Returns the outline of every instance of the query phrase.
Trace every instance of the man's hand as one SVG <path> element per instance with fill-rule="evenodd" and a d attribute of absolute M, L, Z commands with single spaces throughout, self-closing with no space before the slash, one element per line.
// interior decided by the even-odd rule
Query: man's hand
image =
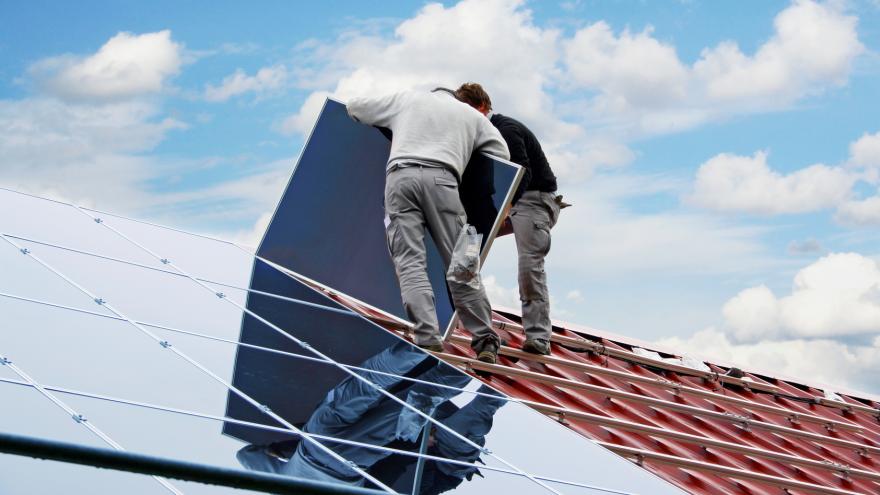
<path fill-rule="evenodd" d="M 499 237 L 513 233 L 513 226 L 508 212 L 505 216 L 502 222 L 496 237 Z"/>

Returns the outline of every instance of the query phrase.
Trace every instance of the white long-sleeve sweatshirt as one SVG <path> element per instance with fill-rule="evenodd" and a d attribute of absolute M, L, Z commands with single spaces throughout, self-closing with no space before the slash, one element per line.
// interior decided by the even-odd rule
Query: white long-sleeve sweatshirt
<path fill-rule="evenodd" d="M 486 117 L 468 105 L 459 101 L 445 91 L 427 92 L 408 91 L 381 97 L 351 99 L 347 105 L 348 114 L 360 123 L 390 128 L 393 135 L 388 167 L 404 162 L 414 162 L 437 166 L 444 166 L 452 170 L 460 178 L 473 152 L 480 151 L 505 159 L 509 159 L 509 152 L 506 144 L 499 132 Z"/>

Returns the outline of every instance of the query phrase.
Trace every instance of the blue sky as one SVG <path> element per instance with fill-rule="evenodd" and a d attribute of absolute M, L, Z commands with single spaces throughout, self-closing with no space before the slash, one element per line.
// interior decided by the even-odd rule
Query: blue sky
<path fill-rule="evenodd" d="M 0 13 L 0 185 L 255 244 L 293 164 L 320 101 L 328 94 L 344 99 L 355 95 L 476 80 L 488 87 L 497 111 L 522 119 L 539 134 L 560 178 L 561 192 L 574 203 L 557 226 L 548 267 L 556 318 L 675 347 L 679 351 L 878 392 L 871 377 L 880 369 L 880 274 L 878 174 L 880 170 L 880 4 L 872 0 L 708 2 L 466 0 L 439 4 L 412 2 L 262 2 L 255 6 L 237 2 L 5 2 Z M 515 253 L 510 239 L 501 239 L 486 267 L 486 284 L 496 304 L 516 305 Z"/>

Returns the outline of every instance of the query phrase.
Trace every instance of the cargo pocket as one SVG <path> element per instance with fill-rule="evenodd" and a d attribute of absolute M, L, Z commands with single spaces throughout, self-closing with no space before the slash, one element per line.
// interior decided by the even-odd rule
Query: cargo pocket
<path fill-rule="evenodd" d="M 388 249 L 390 255 L 393 260 L 394 257 L 394 252 L 395 240 L 397 233 L 398 228 L 397 226 L 397 222 L 387 217 L 386 218 L 385 227 L 386 241 L 386 245 Z"/>
<path fill-rule="evenodd" d="M 551 245 L 550 227 L 549 223 L 536 221 L 534 224 L 537 251 L 545 256 L 549 253 Z"/>

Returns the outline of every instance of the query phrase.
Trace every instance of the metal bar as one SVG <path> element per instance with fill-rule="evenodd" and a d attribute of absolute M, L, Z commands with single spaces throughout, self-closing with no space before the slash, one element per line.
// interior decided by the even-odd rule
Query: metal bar
<path fill-rule="evenodd" d="M 413 484 L 412 495 L 420 495 L 424 465 L 424 455 L 426 454 L 430 437 L 431 427 L 426 424 L 423 428 L 419 449 L 420 458 L 419 456 L 415 470 L 415 472 Z"/>
<path fill-rule="evenodd" d="M 229 298 L 222 297 L 212 289 L 166 258 L 161 256 L 109 225 L 100 218 L 91 215 L 81 208 L 75 205 L 70 205 L 75 209 L 91 219 L 97 224 L 110 230 L 152 256 L 159 260 L 166 260 L 166 265 L 171 267 L 183 274 L 199 285 L 263 323 L 277 332 L 282 336 L 294 342 L 318 356 L 332 363 L 345 373 L 373 388 L 390 399 L 411 410 L 418 415 L 435 424 L 463 442 L 519 472 L 541 487 L 557 495 L 562 495 L 556 490 L 535 478 L 529 473 L 520 469 L 516 466 L 457 432 L 414 407 L 365 378 L 342 366 L 334 360 L 303 341 L 286 332 L 278 326 Z M 378 481 L 374 481 L 367 473 L 360 473 L 361 475 L 382 486 Z M 217 376 L 217 380 L 223 380 Z"/>
<path fill-rule="evenodd" d="M 116 315 L 124 319 L 135 328 L 155 341 L 164 348 L 169 350 L 192 365 L 217 382 L 221 384 L 260 411 L 293 431 L 299 432 L 305 440 L 311 443 L 338 461 L 344 464 L 357 473 L 389 493 L 395 493 L 392 489 L 364 471 L 354 463 L 345 459 L 332 450 L 312 438 L 310 434 L 301 431 L 297 427 L 280 416 L 207 368 L 152 332 L 117 310 L 111 305 L 62 273 L 35 255 L 29 250 L 19 245 L 0 231 L 0 238 L 19 250 L 23 254 L 29 257 L 90 298 L 99 305 Z"/>
<path fill-rule="evenodd" d="M 792 423 L 802 421 L 820 424 L 828 429 L 837 429 L 863 432 L 862 428 L 855 424 L 821 417 L 809 414 L 805 414 L 775 406 L 752 402 L 747 400 L 721 394 L 688 386 L 681 383 L 638 375 L 615 370 L 587 363 L 577 362 L 551 355 L 547 356 L 527 353 L 509 346 L 502 346 L 498 349 L 500 354 L 518 359 L 525 360 L 563 367 L 577 371 L 607 376 L 629 382 L 637 382 L 672 390 L 675 394 L 686 393 L 712 400 L 734 404 L 745 409 L 752 409 L 784 416 Z M 469 345 L 470 340 L 464 336 L 456 335 L 449 340 L 464 345 Z"/>
<path fill-rule="evenodd" d="M 143 454 L 119 451 L 45 439 L 0 432 L 0 451 L 9 454 L 116 470 L 171 478 L 208 484 L 280 494 L 328 495 L 333 494 L 372 495 L 384 492 L 341 484 L 334 484 L 256 472 L 239 470 L 158 457 Z"/>
<path fill-rule="evenodd" d="M 779 487 L 786 491 L 794 490 L 823 495 L 863 495 L 856 492 L 799 481 L 765 474 L 678 457 L 604 442 L 597 442 L 601 445 L 621 455 L 635 457 L 640 460 L 650 459 L 658 463 L 670 464 L 678 467 L 693 469 L 714 474 L 721 474 L 735 478 L 753 480 Z"/>
<path fill-rule="evenodd" d="M 84 416 L 76 411 L 63 401 L 59 399 L 10 360 L 4 356 L 0 355 L 0 364 L 4 365 L 10 368 L 14 373 L 27 382 L 28 385 L 33 388 L 50 401 L 68 414 L 70 418 L 78 424 L 82 425 L 91 432 L 107 444 L 117 451 L 124 452 L 125 450 L 122 446 L 93 424 Z M 165 480 L 156 476 L 152 476 L 156 481 L 165 488 L 176 495 L 183 495 L 182 492 Z"/>
<path fill-rule="evenodd" d="M 187 278 L 186 275 L 177 272 L 132 261 L 109 256 L 45 241 L 38 240 L 8 233 L 2 233 L 10 238 L 54 248 L 83 255 L 127 265 L 171 275 L 178 277 Z M 202 282 L 265 296 L 293 303 L 328 311 L 353 316 L 358 314 L 352 310 L 335 308 L 314 303 L 254 289 L 242 287 L 199 277 L 192 277 Z"/>
<path fill-rule="evenodd" d="M 569 379 L 544 375 L 535 372 L 494 364 L 484 363 L 475 359 L 451 354 L 442 354 L 443 359 L 460 363 L 475 369 L 479 369 L 503 375 L 514 376 L 550 384 L 565 388 L 572 388 L 616 398 L 644 403 L 660 408 L 668 409 L 700 416 L 706 416 L 734 423 L 738 423 L 774 432 L 780 434 L 786 434 L 810 439 L 818 443 L 826 443 L 845 447 L 858 451 L 880 453 L 880 448 L 838 438 L 824 436 L 809 432 L 763 422 L 744 417 L 736 417 L 726 414 L 639 395 L 584 383 Z"/>
<path fill-rule="evenodd" d="M 70 389 L 48 385 L 42 385 L 46 389 L 60 393 L 136 407 L 220 422 L 227 422 L 288 435 L 299 436 L 296 432 L 283 428 L 222 416 L 119 398 Z M 392 448 L 323 435 L 311 434 L 314 438 L 328 442 L 349 445 L 412 457 L 420 457 L 432 461 L 472 467 L 473 463 L 464 461 Z M 589 485 L 577 482 L 536 475 L 541 480 L 603 492 L 621 495 L 634 495 L 627 492 Z M 494 466 L 482 465 L 480 469 L 487 470 L 524 478 L 522 474 L 511 470 Z M 31 387 L 32 385 L 23 381 L 0 377 L 0 383 Z"/>

